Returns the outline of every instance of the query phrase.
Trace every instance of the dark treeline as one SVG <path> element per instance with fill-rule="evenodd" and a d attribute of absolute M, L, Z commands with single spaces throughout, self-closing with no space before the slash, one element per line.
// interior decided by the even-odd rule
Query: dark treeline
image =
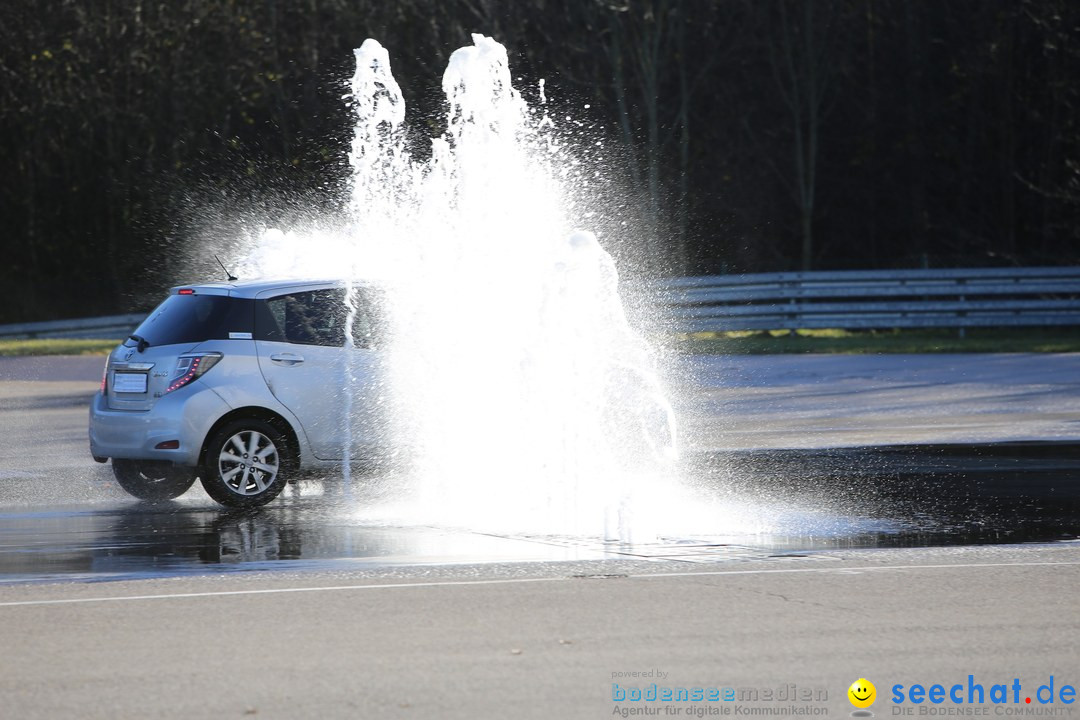
<path fill-rule="evenodd" d="M 351 122 L 342 96 L 352 69 L 352 48 L 374 36 L 389 49 L 419 147 L 443 125 L 440 80 L 449 53 L 480 31 L 507 45 L 518 87 L 532 101 L 542 77 L 553 108 L 578 120 L 609 148 L 604 167 L 633 216 L 632 246 L 655 268 L 678 273 L 1080 262 L 1080 3 L 1062 0 L 476 0 L 6 0 L 0 8 L 0 217 L 6 302 L 0 305 L 0 322 L 127 311 L 174 278 L 180 268 L 214 276 L 214 261 L 189 249 L 211 228 L 234 230 L 246 223 L 280 225 L 341 207 Z"/>

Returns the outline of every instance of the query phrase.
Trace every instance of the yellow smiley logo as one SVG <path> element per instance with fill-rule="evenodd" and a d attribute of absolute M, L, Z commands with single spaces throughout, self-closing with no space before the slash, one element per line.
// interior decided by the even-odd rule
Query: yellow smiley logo
<path fill-rule="evenodd" d="M 848 690 L 848 697 L 853 706 L 857 708 L 866 708 L 873 704 L 876 697 L 876 688 L 872 683 L 864 678 L 860 678 L 851 685 Z"/>

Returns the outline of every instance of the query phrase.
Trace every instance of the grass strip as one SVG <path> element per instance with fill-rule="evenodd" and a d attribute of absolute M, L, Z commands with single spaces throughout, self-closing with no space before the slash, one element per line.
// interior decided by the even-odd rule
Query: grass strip
<path fill-rule="evenodd" d="M 803 353 L 874 354 L 1028 352 L 1052 353 L 1063 352 L 1080 352 L 1080 328 L 1064 327 L 1060 328 L 968 328 L 962 337 L 955 329 L 883 330 L 853 331 L 841 329 L 785 331 L 697 333 L 678 336 L 671 345 L 676 351 L 691 354 L 780 354 Z"/>
<path fill-rule="evenodd" d="M 969 328 L 961 338 L 955 329 L 849 331 L 837 329 L 786 331 L 750 331 L 682 334 L 662 343 L 681 353 L 694 354 L 827 354 L 981 353 L 998 352 L 1080 352 L 1080 328 Z M 24 340 L 0 340 L 0 356 L 81 355 L 107 355 L 120 340 L 56 339 L 28 339 Z"/>
<path fill-rule="evenodd" d="M 119 344 L 120 340 L 114 339 L 109 340 L 97 339 L 25 339 L 21 340 L 0 340 L 0 356 L 82 355 L 106 355 Z"/>

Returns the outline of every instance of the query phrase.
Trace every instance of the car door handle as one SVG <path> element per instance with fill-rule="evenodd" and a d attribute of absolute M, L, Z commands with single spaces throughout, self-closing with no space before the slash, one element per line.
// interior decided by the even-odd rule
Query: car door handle
<path fill-rule="evenodd" d="M 304 357 L 290 353 L 282 353 L 280 354 L 274 354 L 270 355 L 271 361 L 288 366 L 292 366 L 300 364 L 304 362 Z"/>

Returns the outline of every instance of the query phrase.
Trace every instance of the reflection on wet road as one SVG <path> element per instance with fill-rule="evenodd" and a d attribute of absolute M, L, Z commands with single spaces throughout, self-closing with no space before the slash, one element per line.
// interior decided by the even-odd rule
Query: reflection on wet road
<path fill-rule="evenodd" d="M 670 563 L 717 563 L 841 548 L 909 547 L 966 544 L 1070 541 L 1080 536 L 1080 447 L 1073 445 L 1001 446 L 715 454 L 694 457 L 686 470 L 699 492 L 711 498 L 716 524 L 629 544 L 586 538 L 481 533 L 458 528 L 389 526 L 376 523 L 335 495 L 296 493 L 258 511 L 225 511 L 196 491 L 172 503 L 153 504 L 122 500 L 62 506 L 9 505 L 0 509 L 0 583 L 66 580 L 91 581 L 261 570 L 344 569 L 386 566 L 630 558 Z"/>
<path fill-rule="evenodd" d="M 157 504 L 133 502 L 107 506 L 50 509 L 46 512 L 8 512 L 0 515 L 0 583 L 64 579 L 125 579 L 197 573 L 261 570 L 327 569 L 338 565 L 355 569 L 358 564 L 403 565 L 584 559 L 599 557 L 595 552 L 434 528 L 377 527 L 362 523 L 342 510 L 326 503 L 290 498 L 256 511 L 227 511 L 208 501 L 179 501 Z"/>

